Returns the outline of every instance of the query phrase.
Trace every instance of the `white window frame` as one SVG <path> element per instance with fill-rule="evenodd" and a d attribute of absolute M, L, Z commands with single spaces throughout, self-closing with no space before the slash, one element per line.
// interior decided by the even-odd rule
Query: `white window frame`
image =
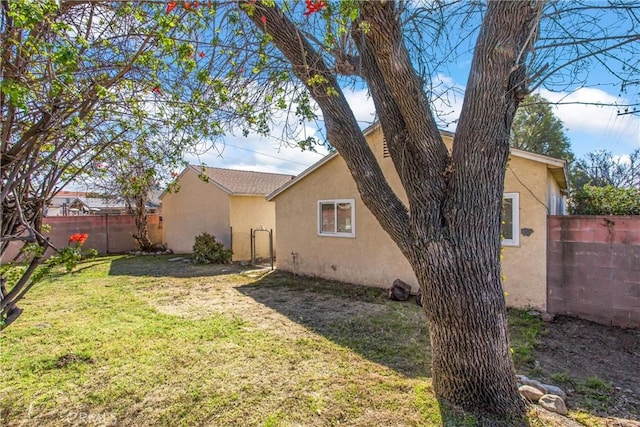
<path fill-rule="evenodd" d="M 503 193 L 503 199 L 512 199 L 512 233 L 513 239 L 502 238 L 502 246 L 520 246 L 519 239 L 520 232 L 519 215 L 519 193 L 515 192 Z"/>
<path fill-rule="evenodd" d="M 317 203 L 317 232 L 318 236 L 327 237 L 338 237 L 355 238 L 355 199 L 329 199 L 327 200 L 319 200 Z M 334 224 L 337 224 L 337 204 L 341 203 L 349 203 L 351 206 L 351 232 L 328 232 L 322 230 L 322 204 L 334 204 Z"/>

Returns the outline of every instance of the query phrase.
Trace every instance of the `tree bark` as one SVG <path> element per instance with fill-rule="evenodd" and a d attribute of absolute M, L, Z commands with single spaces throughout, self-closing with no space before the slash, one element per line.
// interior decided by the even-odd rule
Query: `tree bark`
<path fill-rule="evenodd" d="M 136 233 L 131 235 L 139 246 L 142 251 L 150 251 L 154 249 L 154 245 L 149 237 L 146 204 L 146 197 L 136 196 L 133 201 L 133 212 L 135 220 Z"/>
<path fill-rule="evenodd" d="M 257 12 L 248 15 L 260 29 L 270 34 L 274 43 L 291 63 L 295 74 L 307 87 L 322 110 L 329 140 L 345 160 L 364 203 L 408 259 L 420 284 L 431 337 L 434 391 L 440 400 L 472 412 L 488 413 L 504 417 L 524 414 L 525 404 L 518 392 L 509 351 L 505 303 L 500 274 L 500 219 L 505 170 L 509 152 L 509 131 L 518 104 L 526 90 L 524 62 L 535 38 L 541 5 L 538 1 L 490 2 L 477 43 L 453 150 L 450 157 L 437 129 L 420 79 L 412 65 L 404 43 L 399 13 L 394 2 L 358 2 L 359 22 L 367 22 L 364 32 L 354 28 L 352 35 L 360 53 L 361 73 L 369 87 L 392 158 L 408 198 L 408 207 L 404 206 L 390 188 L 366 142 L 332 72 L 306 39 L 278 8 L 256 4 Z M 324 77 L 327 82 L 310 85 L 308 80 L 317 75 Z"/>

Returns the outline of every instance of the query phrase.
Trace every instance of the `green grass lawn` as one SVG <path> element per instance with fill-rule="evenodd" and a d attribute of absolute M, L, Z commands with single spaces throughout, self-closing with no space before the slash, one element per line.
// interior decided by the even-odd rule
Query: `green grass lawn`
<path fill-rule="evenodd" d="M 0 335 L 0 425 L 96 425 L 335 426 L 442 425 L 444 417 L 432 392 L 429 367 L 430 347 L 422 310 L 416 304 L 389 301 L 382 290 L 228 266 L 203 266 L 167 261 L 169 257 L 101 257 L 78 265 L 74 273 L 55 275 L 35 287 L 20 305 L 25 313 Z M 527 364 L 540 326 L 537 319 L 515 312 L 511 314 L 515 361 Z M 446 425 L 475 425 L 474 418 L 445 415 Z M 531 425 L 557 425 L 542 422 L 532 415 Z"/>

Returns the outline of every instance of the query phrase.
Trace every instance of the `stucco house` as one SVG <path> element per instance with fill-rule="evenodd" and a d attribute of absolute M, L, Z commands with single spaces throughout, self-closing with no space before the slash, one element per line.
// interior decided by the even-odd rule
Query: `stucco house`
<path fill-rule="evenodd" d="M 409 264 L 360 199 L 356 186 L 341 156 L 333 152 L 269 195 L 266 200 L 276 201 L 276 224 L 278 252 L 277 269 L 286 271 L 364 285 L 387 287 L 398 278 L 412 285 L 413 291 L 418 291 L 417 280 Z M 510 306 L 523 307 L 531 306 L 546 311 L 547 243 L 547 215 L 564 214 L 567 183 L 565 161 L 512 148 L 505 182 L 503 228 L 504 257 L 502 267 L 506 280 L 507 302 Z M 406 203 L 406 198 L 392 161 L 385 152 L 384 138 L 380 127 L 374 124 L 364 132 L 390 185 Z M 454 135 L 448 132 L 441 132 L 446 144 L 451 148 Z"/>
<path fill-rule="evenodd" d="M 214 235 L 216 239 L 232 250 L 234 260 L 251 260 L 250 233 L 252 229 L 273 230 L 275 242 L 275 203 L 267 201 L 265 196 L 295 177 L 289 175 L 196 166 L 188 166 L 176 179 L 177 191 L 166 191 L 161 194 L 163 229 L 163 243 L 177 253 L 192 253 L 195 237 L 204 232 Z M 268 233 L 256 233 L 256 253 L 263 258 L 269 255 L 269 244 Z"/>

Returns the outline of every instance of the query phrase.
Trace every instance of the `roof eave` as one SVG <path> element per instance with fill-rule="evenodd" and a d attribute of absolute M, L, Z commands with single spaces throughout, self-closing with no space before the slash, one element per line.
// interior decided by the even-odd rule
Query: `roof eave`
<path fill-rule="evenodd" d="M 267 195 L 268 194 L 254 193 L 232 193 L 229 195 L 233 196 L 248 197 L 266 197 Z"/>
<path fill-rule="evenodd" d="M 294 178 L 284 184 L 283 185 L 266 196 L 267 201 L 271 201 L 280 194 L 301 180 L 305 177 L 313 172 L 332 159 L 339 155 L 337 151 L 336 151 L 327 155 L 314 164 L 309 167 L 299 174 Z"/>
<path fill-rule="evenodd" d="M 562 190 L 568 190 L 568 169 L 566 160 L 556 158 L 540 154 L 513 148 L 509 149 L 513 156 L 535 161 L 546 164 L 552 175 L 556 179 Z"/>

